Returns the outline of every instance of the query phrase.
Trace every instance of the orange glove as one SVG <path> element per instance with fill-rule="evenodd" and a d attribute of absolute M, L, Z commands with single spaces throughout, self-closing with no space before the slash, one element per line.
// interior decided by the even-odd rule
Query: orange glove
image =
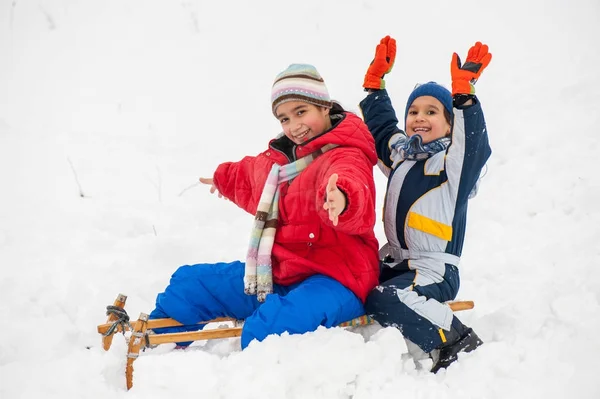
<path fill-rule="evenodd" d="M 488 52 L 488 46 L 477 41 L 469 50 L 465 64 L 461 66 L 461 61 L 457 53 L 453 54 L 451 65 L 452 87 L 452 95 L 462 94 L 475 95 L 475 90 L 474 85 L 481 74 L 491 61 L 492 54 Z"/>
<path fill-rule="evenodd" d="M 376 48 L 376 54 L 368 69 L 364 79 L 363 87 L 367 90 L 379 90 L 385 88 L 384 76 L 391 71 L 395 61 L 396 51 L 396 40 L 392 38 L 388 35 L 382 39 Z"/>

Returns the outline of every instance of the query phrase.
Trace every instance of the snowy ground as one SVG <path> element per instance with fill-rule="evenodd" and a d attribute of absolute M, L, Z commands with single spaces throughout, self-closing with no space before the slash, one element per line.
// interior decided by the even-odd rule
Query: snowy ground
<path fill-rule="evenodd" d="M 224 2 L 136 0 L 0 0 L 0 315 L 0 398 L 149 398 L 181 395 L 209 398 L 528 398 L 600 398 L 598 371 L 600 316 L 600 181 L 595 170 L 600 149 L 599 5 L 598 0 L 460 3 L 432 0 L 426 4 L 385 1 Z M 301 336 L 274 336 L 241 352 L 238 339 L 197 343 L 187 351 L 173 351 L 170 344 L 144 353 L 136 362 L 134 389 L 126 393 L 123 373 L 126 347 L 122 336 L 117 336 L 110 352 L 102 351 L 96 326 L 105 320 L 104 309 L 120 292 L 129 295 L 127 308 L 132 316 L 148 311 L 178 265 L 243 258 L 252 218 L 196 184 L 198 176 L 210 176 L 218 163 L 261 151 L 279 128 L 268 107 L 273 76 L 295 61 L 316 64 L 334 97 L 355 112 L 362 97 L 361 82 L 378 40 L 387 33 L 397 37 L 399 52 L 395 69 L 387 79 L 389 92 L 401 110 L 414 83 L 434 80 L 449 84 L 449 63 L 453 50 L 463 55 L 477 39 L 488 43 L 494 59 L 476 86 L 486 114 L 493 152 L 479 195 L 471 203 L 459 298 L 476 300 L 476 309 L 459 314 L 487 343 L 438 376 L 416 369 L 412 361 L 400 359 L 407 347 L 397 330 L 372 327 L 357 330 L 323 329 Z M 378 201 L 380 210 L 386 182 L 378 175 Z"/>

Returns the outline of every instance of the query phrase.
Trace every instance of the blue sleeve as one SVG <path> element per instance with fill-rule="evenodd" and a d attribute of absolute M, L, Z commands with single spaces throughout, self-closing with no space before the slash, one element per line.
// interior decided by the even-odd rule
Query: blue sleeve
<path fill-rule="evenodd" d="M 446 168 L 449 184 L 458 184 L 457 199 L 457 204 L 466 203 L 469 195 L 479 178 L 481 171 L 491 154 L 486 125 L 481 105 L 476 98 L 475 103 L 463 109 L 458 108 L 454 109 L 455 118 L 452 136 L 452 143 L 447 151 Z"/>
<path fill-rule="evenodd" d="M 360 103 L 360 107 L 363 114 L 363 118 L 375 140 L 376 149 L 378 157 L 381 163 L 391 170 L 394 161 L 391 158 L 391 152 L 390 141 L 395 134 L 404 132 L 398 126 L 398 120 L 390 99 L 385 89 L 371 93 Z"/>

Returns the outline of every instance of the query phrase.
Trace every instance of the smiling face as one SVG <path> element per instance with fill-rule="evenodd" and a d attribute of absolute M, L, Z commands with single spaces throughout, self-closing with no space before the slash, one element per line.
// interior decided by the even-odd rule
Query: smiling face
<path fill-rule="evenodd" d="M 422 137 L 424 143 L 428 143 L 448 135 L 450 133 L 451 127 L 444 114 L 444 107 L 441 102 L 434 97 L 430 96 L 422 96 L 415 99 L 409 108 L 406 120 L 406 133 L 409 137 L 418 134 Z"/>
<path fill-rule="evenodd" d="M 286 136 L 296 144 L 301 144 L 321 134 L 332 127 L 329 115 L 329 108 L 321 107 L 301 101 L 289 101 L 278 106 L 275 112 L 277 118 L 280 122 Z"/>

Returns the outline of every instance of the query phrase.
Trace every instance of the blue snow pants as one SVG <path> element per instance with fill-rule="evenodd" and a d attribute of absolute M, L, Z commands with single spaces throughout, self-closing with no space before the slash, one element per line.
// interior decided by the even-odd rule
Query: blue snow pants
<path fill-rule="evenodd" d="M 458 292 L 460 284 L 458 267 L 447 264 L 443 280 L 438 282 L 429 281 L 427 285 L 417 285 L 417 272 L 402 264 L 397 268 L 381 267 L 380 283 L 368 296 L 365 305 L 366 313 L 372 317 L 383 326 L 393 326 L 400 329 L 405 338 L 419 346 L 424 352 L 428 353 L 442 345 L 442 338 L 440 334 L 440 326 L 432 322 L 434 313 L 440 308 L 447 309 L 442 303 L 454 299 Z M 450 315 L 453 327 L 462 328 L 462 323 L 454 316 Z M 424 302 L 430 302 L 424 306 Z"/>
<path fill-rule="evenodd" d="M 291 334 L 300 334 L 315 330 L 320 326 L 331 327 L 365 314 L 362 302 L 354 293 L 337 281 L 324 275 L 314 275 L 301 282 L 288 286 L 274 284 L 274 294 L 268 294 L 264 303 L 258 302 L 255 295 L 245 295 L 243 279 L 245 264 L 239 261 L 228 263 L 204 264 L 180 266 L 172 276 L 169 284 L 163 293 L 157 294 L 156 307 L 150 314 L 150 319 L 171 317 L 184 325 L 183 326 L 155 329 L 155 333 L 163 333 L 201 330 L 204 326 L 195 323 L 221 317 L 229 317 L 245 320 L 241 337 L 242 350 L 254 339 L 261 341 L 271 334 L 280 334 L 286 331 Z M 179 345 L 191 344 L 187 342 Z"/>

